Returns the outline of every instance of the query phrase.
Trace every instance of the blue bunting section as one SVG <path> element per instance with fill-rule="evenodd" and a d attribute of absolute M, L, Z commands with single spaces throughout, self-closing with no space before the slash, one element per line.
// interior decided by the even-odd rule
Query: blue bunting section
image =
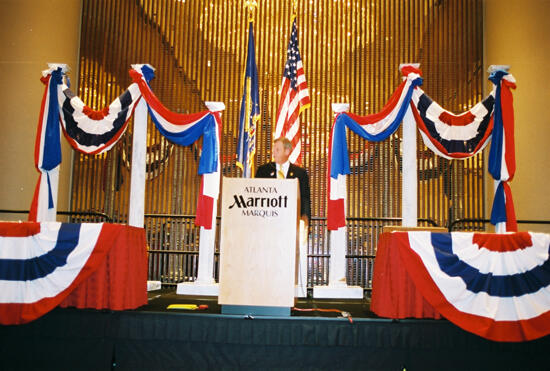
<path fill-rule="evenodd" d="M 444 317 L 466 330 L 491 340 L 508 342 L 533 340 L 550 334 L 550 235 L 542 233 L 530 233 L 526 232 L 506 234 L 472 233 L 458 232 L 454 233 L 402 232 L 397 235 L 402 261 L 416 287 L 428 302 Z"/>

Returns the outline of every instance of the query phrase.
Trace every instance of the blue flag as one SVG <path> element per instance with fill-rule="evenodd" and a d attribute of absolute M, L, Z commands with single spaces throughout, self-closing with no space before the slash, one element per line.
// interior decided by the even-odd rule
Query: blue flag
<path fill-rule="evenodd" d="M 241 104 L 239 128 L 239 136 L 237 150 L 237 166 L 241 168 L 243 172 L 243 177 L 249 178 L 253 176 L 254 170 L 254 162 L 256 135 L 256 126 L 260 116 L 258 77 L 255 56 L 255 48 L 253 28 L 253 22 L 249 20 L 249 27 L 248 50 L 244 82 L 243 95 Z"/>

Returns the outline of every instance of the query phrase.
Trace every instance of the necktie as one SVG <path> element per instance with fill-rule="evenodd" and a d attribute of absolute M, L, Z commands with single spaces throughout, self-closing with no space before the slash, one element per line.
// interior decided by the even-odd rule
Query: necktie
<path fill-rule="evenodd" d="M 277 173 L 277 178 L 279 179 L 283 179 L 285 178 L 284 173 L 282 170 L 283 169 L 279 169 Z"/>

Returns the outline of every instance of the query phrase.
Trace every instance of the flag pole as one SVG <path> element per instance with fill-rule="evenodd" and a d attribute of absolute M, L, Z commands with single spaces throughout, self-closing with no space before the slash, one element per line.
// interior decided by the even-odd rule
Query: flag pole
<path fill-rule="evenodd" d="M 257 68 L 255 58 L 255 49 L 253 33 L 254 13 L 257 6 L 257 1 L 253 0 L 248 0 L 243 3 L 247 9 L 248 15 L 248 49 L 243 84 L 243 95 L 241 103 L 239 126 L 239 134 L 236 165 L 243 171 L 243 177 L 253 177 L 254 173 L 254 162 L 256 134 L 256 125 L 259 118 L 259 102 L 258 83 Z"/>

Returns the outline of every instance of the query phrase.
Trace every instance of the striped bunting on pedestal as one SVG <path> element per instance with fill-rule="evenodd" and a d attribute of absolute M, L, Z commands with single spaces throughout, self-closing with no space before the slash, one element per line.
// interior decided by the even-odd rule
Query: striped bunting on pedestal
<path fill-rule="evenodd" d="M 29 322 L 49 312 L 65 299 L 77 285 L 89 276 L 103 261 L 117 235 L 115 225 L 85 223 L 81 224 L 73 224 L 52 222 L 42 223 L 0 223 L 0 324 L 19 324 Z"/>
<path fill-rule="evenodd" d="M 462 328 L 483 337 L 498 341 L 524 341 L 531 340 L 550 334 L 550 235 L 541 233 L 530 233 L 526 232 L 507 234 L 469 233 L 461 232 L 449 233 L 409 232 L 396 235 L 403 263 L 416 287 L 430 304 L 443 316 Z"/>

